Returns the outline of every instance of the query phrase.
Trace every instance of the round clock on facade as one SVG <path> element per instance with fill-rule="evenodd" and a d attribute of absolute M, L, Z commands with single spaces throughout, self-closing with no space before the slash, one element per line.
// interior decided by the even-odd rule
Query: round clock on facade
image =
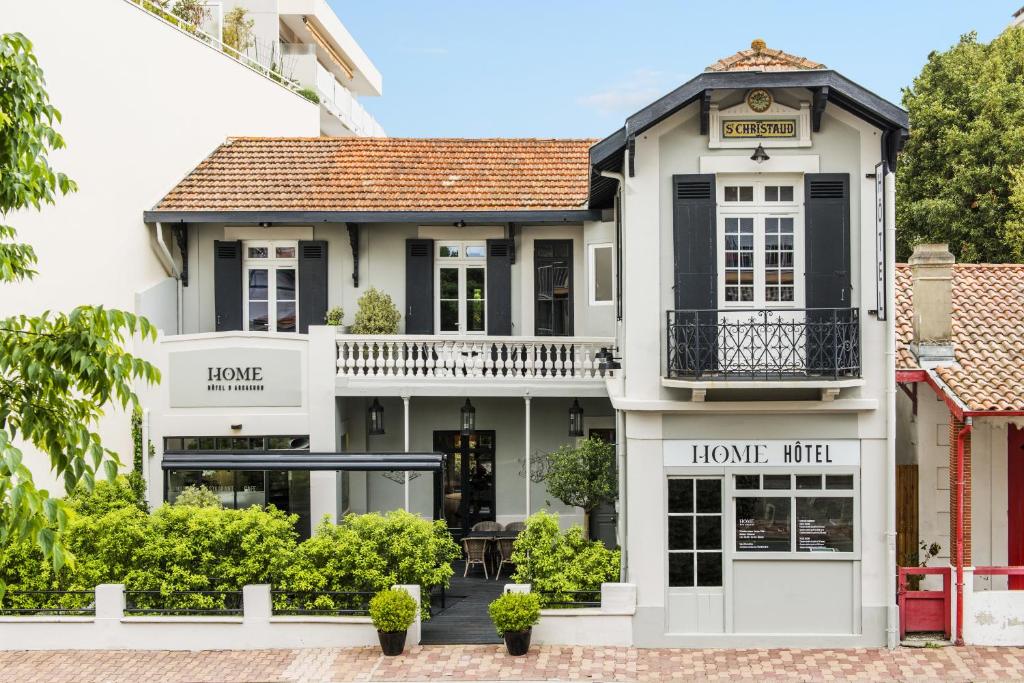
<path fill-rule="evenodd" d="M 762 113 L 766 111 L 771 107 L 773 100 L 770 92 L 765 89 L 758 88 L 752 90 L 747 94 L 746 101 L 749 108 L 756 113 Z"/>

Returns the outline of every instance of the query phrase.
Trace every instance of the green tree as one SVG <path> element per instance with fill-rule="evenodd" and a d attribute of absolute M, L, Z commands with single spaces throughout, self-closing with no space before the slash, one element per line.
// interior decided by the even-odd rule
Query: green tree
<path fill-rule="evenodd" d="M 237 6 L 224 16 L 224 23 L 222 31 L 222 43 L 238 52 L 243 53 L 255 44 L 255 39 L 253 33 L 255 20 L 247 18 L 247 9 L 241 6 Z"/>
<path fill-rule="evenodd" d="M 909 113 L 911 134 L 901 158 L 897 182 L 897 218 L 898 258 L 906 260 L 915 244 L 925 242 L 946 242 L 961 262 L 1003 262 L 1024 260 L 1024 29 L 1010 28 L 989 43 L 978 43 L 976 33 L 965 34 L 949 51 L 933 52 L 911 87 L 904 90 L 903 102 Z"/>
<path fill-rule="evenodd" d="M 603 503 L 615 500 L 617 496 L 617 479 L 615 469 L 615 453 L 614 446 L 596 437 L 590 437 L 580 442 L 577 446 L 565 445 L 549 455 L 545 479 L 548 492 L 566 505 L 583 508 L 584 512 L 583 532 L 585 538 L 589 538 L 589 521 L 591 512 Z"/>
<path fill-rule="evenodd" d="M 70 519 L 65 502 L 36 487 L 31 473 L 23 463 L 20 442 L 27 442 L 49 457 L 52 469 L 69 492 L 81 485 L 91 488 L 99 471 L 114 480 L 119 464 L 118 456 L 104 446 L 94 429 L 107 403 L 135 406 L 134 380 L 159 381 L 157 369 L 125 352 L 122 346 L 128 335 L 155 338 L 155 331 L 146 320 L 120 311 L 84 305 L 67 313 L 46 312 L 37 316 L 20 315 L 0 320 L 0 548 L 31 538 L 56 570 L 73 560 L 60 538 Z M 75 191 L 75 183 L 49 165 L 48 154 L 64 147 L 65 142 L 54 126 L 60 122 L 60 113 L 51 105 L 30 40 L 19 33 L 0 35 L 0 219 L 4 224 L 12 213 L 53 203 L 57 195 Z M 35 274 L 36 255 L 30 245 L 18 242 L 15 228 L 0 223 L 0 283 L 26 280 Z"/>

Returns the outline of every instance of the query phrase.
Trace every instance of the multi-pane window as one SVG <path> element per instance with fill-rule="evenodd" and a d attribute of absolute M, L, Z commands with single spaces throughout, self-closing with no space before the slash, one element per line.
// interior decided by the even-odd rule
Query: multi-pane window
<path fill-rule="evenodd" d="M 754 217 L 726 217 L 725 222 L 725 298 L 726 302 L 754 302 Z"/>
<path fill-rule="evenodd" d="M 243 243 L 243 277 L 245 329 L 252 331 L 293 332 L 297 331 L 298 281 L 297 243 L 293 241 L 255 241 Z"/>
<path fill-rule="evenodd" d="M 668 567 L 670 587 L 721 587 L 722 581 L 722 480 L 717 478 L 672 477 L 668 481 Z"/>
<path fill-rule="evenodd" d="M 438 291 L 437 296 L 437 324 L 439 333 L 484 333 L 486 328 L 486 243 L 451 242 L 438 245 L 436 256 Z"/>
<path fill-rule="evenodd" d="M 802 294 L 796 264 L 801 257 L 802 231 L 801 206 L 796 202 L 799 187 L 797 183 L 767 184 L 762 180 L 753 180 L 748 184 L 723 183 L 719 187 L 719 305 L 749 308 L 800 306 Z"/>
<path fill-rule="evenodd" d="M 770 216 L 764 218 L 765 262 L 765 301 L 770 302 L 794 302 L 794 217 L 774 217 Z"/>

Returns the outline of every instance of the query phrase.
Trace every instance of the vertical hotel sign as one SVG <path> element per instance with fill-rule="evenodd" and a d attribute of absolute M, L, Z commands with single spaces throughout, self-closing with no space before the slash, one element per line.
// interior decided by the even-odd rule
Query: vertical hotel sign
<path fill-rule="evenodd" d="M 876 314 L 878 320 L 886 320 L 887 310 L 886 251 L 885 216 L 885 177 L 887 170 L 884 160 L 875 166 L 875 196 L 876 204 L 875 208 L 876 216 Z"/>

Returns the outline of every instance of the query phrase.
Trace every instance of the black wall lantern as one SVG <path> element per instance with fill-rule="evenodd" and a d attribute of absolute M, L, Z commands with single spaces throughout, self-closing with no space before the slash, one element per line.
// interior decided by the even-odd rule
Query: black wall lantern
<path fill-rule="evenodd" d="M 464 436 L 468 436 L 475 431 L 475 424 L 476 410 L 468 398 L 460 411 L 461 415 L 461 434 Z"/>
<path fill-rule="evenodd" d="M 367 431 L 368 435 L 384 435 L 385 431 L 383 418 L 384 408 L 375 397 L 368 409 L 367 420 Z"/>
<path fill-rule="evenodd" d="M 768 155 L 763 147 L 763 145 L 759 144 L 750 159 L 759 164 L 770 159 L 769 155 Z"/>
<path fill-rule="evenodd" d="M 569 411 L 569 431 L 568 433 L 570 437 L 584 437 L 584 429 L 583 420 L 584 412 L 577 399 L 574 399 L 574 402 Z"/>

